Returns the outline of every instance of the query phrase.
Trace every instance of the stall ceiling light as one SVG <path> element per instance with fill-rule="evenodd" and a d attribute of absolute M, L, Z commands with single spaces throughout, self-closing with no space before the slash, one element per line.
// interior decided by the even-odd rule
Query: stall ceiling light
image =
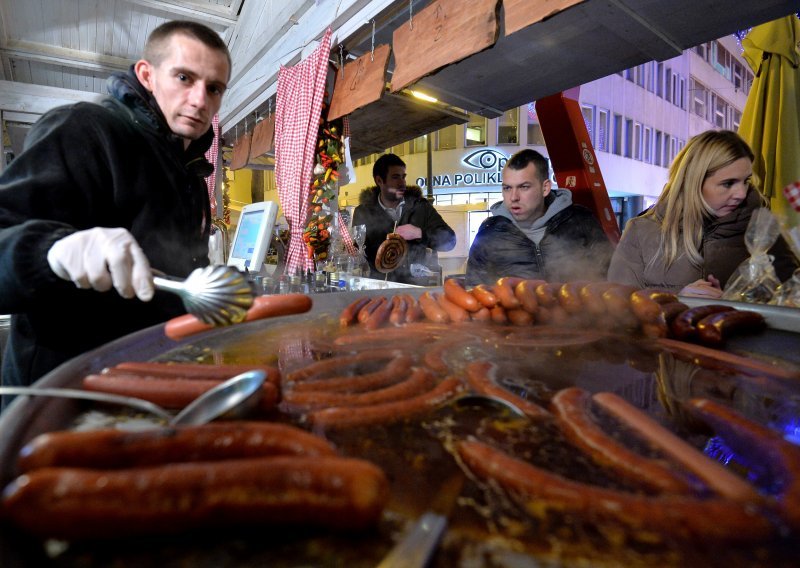
<path fill-rule="evenodd" d="M 431 96 L 421 92 L 412 90 L 411 92 L 413 96 L 419 99 L 430 102 L 435 103 L 439 100 Z"/>

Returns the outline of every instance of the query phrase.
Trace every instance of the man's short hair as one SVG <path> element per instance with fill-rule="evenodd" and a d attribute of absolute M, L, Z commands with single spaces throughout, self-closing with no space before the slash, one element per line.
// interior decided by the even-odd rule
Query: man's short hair
<path fill-rule="evenodd" d="M 166 47 L 169 40 L 173 35 L 180 34 L 193 38 L 210 48 L 225 54 L 228 62 L 230 75 L 232 67 L 232 60 L 227 46 L 218 33 L 205 25 L 195 22 L 183 20 L 172 20 L 164 23 L 156 27 L 149 35 L 145 45 L 143 57 L 153 65 L 158 66 L 166 57 Z"/>
<path fill-rule="evenodd" d="M 526 168 L 529 164 L 534 163 L 538 179 L 542 182 L 549 179 L 549 160 L 537 151 L 530 149 L 523 149 L 510 157 L 505 166 L 506 167 L 515 170 L 521 170 Z"/>
<path fill-rule="evenodd" d="M 373 178 L 378 177 L 385 181 L 387 177 L 389 168 L 392 166 L 400 166 L 405 168 L 406 166 L 405 162 L 398 156 L 392 153 L 388 153 L 381 156 L 373 165 Z"/>

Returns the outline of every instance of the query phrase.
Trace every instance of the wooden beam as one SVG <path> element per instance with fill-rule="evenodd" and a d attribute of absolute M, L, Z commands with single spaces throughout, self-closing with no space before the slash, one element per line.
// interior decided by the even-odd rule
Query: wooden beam
<path fill-rule="evenodd" d="M 167 2 L 160 0 L 127 0 L 129 3 L 146 7 L 187 18 L 200 21 L 208 25 L 213 25 L 226 27 L 230 27 L 236 25 L 236 17 L 231 15 L 228 9 L 217 9 L 208 5 L 200 10 L 199 4 L 190 2 L 182 2 L 178 0 Z"/>
<path fill-rule="evenodd" d="M 0 81 L 0 110 L 35 114 L 42 114 L 55 107 L 83 101 L 90 102 L 96 102 L 104 97 L 100 94 L 83 91 L 5 81 Z"/>
<path fill-rule="evenodd" d="M 0 49 L 0 53 L 10 58 L 34 61 L 91 71 L 113 72 L 127 70 L 134 61 L 128 59 L 66 48 L 61 48 L 50 45 L 32 42 L 16 40 L 10 40 Z"/>

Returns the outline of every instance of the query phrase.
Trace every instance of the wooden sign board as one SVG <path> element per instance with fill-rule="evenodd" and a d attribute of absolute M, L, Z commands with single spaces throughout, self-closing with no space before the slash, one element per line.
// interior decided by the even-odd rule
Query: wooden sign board
<path fill-rule="evenodd" d="M 386 81 L 386 73 L 388 66 L 391 49 L 390 45 L 384 44 L 365 54 L 341 68 L 336 76 L 336 80 L 328 116 L 329 121 L 350 114 L 355 110 L 363 107 L 370 103 L 380 99 L 384 92 Z"/>
<path fill-rule="evenodd" d="M 530 25 L 541 21 L 565 9 L 580 3 L 585 0 L 504 0 L 503 3 L 505 15 L 504 19 L 505 35 L 507 36 Z"/>
<path fill-rule="evenodd" d="M 256 158 L 274 150 L 274 130 L 275 124 L 273 115 L 258 122 L 253 130 L 248 159 Z"/>
<path fill-rule="evenodd" d="M 461 0 L 436 0 L 419 13 L 414 15 L 412 21 L 403 23 L 393 34 L 393 45 L 395 64 L 391 87 L 392 92 L 397 92 L 424 77 L 448 65 L 491 47 L 497 40 L 499 33 L 498 13 L 500 0 L 472 0 L 468 3 Z"/>
<path fill-rule="evenodd" d="M 251 133 L 246 133 L 238 140 L 237 140 L 233 147 L 233 153 L 230 166 L 230 170 L 235 170 L 240 169 L 246 166 L 248 162 L 251 142 Z"/>

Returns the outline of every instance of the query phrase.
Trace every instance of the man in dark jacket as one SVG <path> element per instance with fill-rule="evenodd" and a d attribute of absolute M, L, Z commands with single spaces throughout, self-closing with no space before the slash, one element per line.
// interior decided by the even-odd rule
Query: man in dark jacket
<path fill-rule="evenodd" d="M 25 386 L 72 357 L 124 335 L 184 313 L 179 298 L 153 290 L 151 267 L 184 278 L 195 268 L 207 265 L 210 207 L 205 178 L 213 169 L 203 156 L 212 142 L 211 120 L 219 110 L 230 73 L 230 54 L 217 32 L 197 23 L 174 21 L 159 26 L 150 34 L 143 57 L 128 72 L 112 75 L 108 80 L 109 96 L 99 104 L 82 103 L 49 111 L 34 125 L 26 139 L 25 148 L 0 178 L 0 313 L 12 314 L 12 327 L 3 359 L 2 383 Z"/>
<path fill-rule="evenodd" d="M 502 276 L 513 276 L 559 282 L 574 280 L 604 280 L 613 249 L 599 222 L 587 208 L 572 204 L 572 194 L 567 190 L 553 189 L 548 176 L 549 164 L 546 158 L 534 150 L 525 149 L 512 156 L 503 169 L 503 201 L 491 206 L 492 215 L 481 224 L 469 252 L 466 274 L 466 284 L 493 283 Z"/>
<path fill-rule="evenodd" d="M 407 260 L 387 275 L 389 280 L 409 284 L 427 285 L 431 282 L 430 273 L 431 264 L 438 264 L 431 261 L 437 251 L 450 251 L 456 246 L 456 234 L 430 203 L 423 197 L 419 187 L 406 187 L 406 167 L 404 162 L 395 154 L 384 154 L 373 165 L 373 175 L 376 186 L 362 191 L 358 205 L 353 214 L 353 225 L 366 225 L 365 252 L 371 268 L 371 277 L 383 279 L 386 275 L 376 270 L 375 261 L 379 247 L 390 233 L 396 233 L 408 242 Z"/>

